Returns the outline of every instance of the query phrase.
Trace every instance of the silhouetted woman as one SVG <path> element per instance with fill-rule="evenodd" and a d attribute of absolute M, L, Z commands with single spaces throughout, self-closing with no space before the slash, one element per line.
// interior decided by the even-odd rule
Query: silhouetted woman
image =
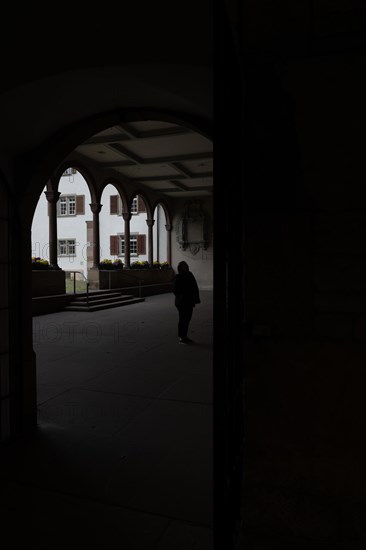
<path fill-rule="evenodd" d="M 187 334 L 189 325 L 195 305 L 200 303 L 199 289 L 194 275 L 189 270 L 189 266 L 185 261 L 181 261 L 177 267 L 178 272 L 174 281 L 173 292 L 175 296 L 175 306 L 177 307 L 179 315 L 178 330 L 179 343 L 184 344 L 192 343 L 192 340 L 188 338 Z"/>

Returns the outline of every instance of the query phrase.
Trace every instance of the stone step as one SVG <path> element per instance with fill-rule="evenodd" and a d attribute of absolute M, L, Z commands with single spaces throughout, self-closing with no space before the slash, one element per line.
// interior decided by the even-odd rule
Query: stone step
<path fill-rule="evenodd" d="M 110 290 L 101 290 L 89 291 L 89 298 L 101 296 L 117 296 L 121 295 L 121 291 L 117 290 L 112 291 Z M 75 297 L 75 299 L 86 299 L 87 295 L 86 291 L 81 293 L 76 293 L 74 296 L 72 293 L 68 293 Z"/>
<path fill-rule="evenodd" d="M 68 305 L 63 309 L 69 311 L 74 311 L 91 312 L 111 308 L 115 307 L 119 307 L 133 304 L 145 301 L 145 298 L 133 298 L 125 300 L 117 301 L 108 303 L 98 304 L 93 303 L 93 305 L 89 305 L 89 307 L 85 304 L 81 303 L 77 303 L 77 305 Z"/>
<path fill-rule="evenodd" d="M 107 303 L 109 302 L 118 300 L 119 301 L 130 299 L 134 297 L 134 296 L 130 294 L 128 295 L 123 295 L 119 293 L 112 296 L 106 295 L 105 297 L 101 296 L 89 297 L 89 304 L 103 303 L 103 302 Z M 87 303 L 87 298 L 82 297 L 84 298 L 77 298 L 77 299 L 70 302 L 70 305 L 86 305 Z"/>

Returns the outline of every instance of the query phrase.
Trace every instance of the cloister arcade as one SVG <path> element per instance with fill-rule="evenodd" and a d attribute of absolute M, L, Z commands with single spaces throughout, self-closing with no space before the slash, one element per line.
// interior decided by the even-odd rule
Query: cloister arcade
<path fill-rule="evenodd" d="M 130 248 L 130 225 L 133 212 L 131 207 L 135 198 L 139 198 L 143 205 L 146 213 L 146 223 L 148 239 L 147 254 L 149 264 L 162 259 L 170 264 L 172 256 L 171 249 L 171 233 L 173 228 L 169 208 L 166 204 L 166 199 L 157 198 L 152 195 L 148 196 L 142 191 L 127 192 L 123 183 L 117 179 L 107 179 L 98 187 L 94 186 L 93 180 L 87 183 L 90 197 L 95 197 L 94 202 L 86 199 L 85 212 L 92 215 L 90 247 L 92 248 L 92 267 L 98 269 L 101 258 L 100 235 L 100 220 L 103 203 L 103 192 L 110 186 L 114 190 L 121 205 L 121 217 L 123 221 L 121 228 L 125 237 L 125 247 L 123 257 L 125 267 L 129 269 L 131 265 Z M 44 224 L 48 224 L 49 245 L 48 249 L 51 269 L 59 269 L 57 257 L 58 230 L 57 225 L 57 206 L 61 193 L 59 189 L 60 178 L 52 177 L 46 188 L 45 194 L 48 204 L 48 221 L 44 220 Z M 159 206 L 164 217 L 162 223 L 166 231 L 166 235 L 164 240 L 165 250 L 160 249 L 160 256 L 155 244 L 158 240 L 156 219 L 159 214 Z M 80 173 L 85 173 L 84 167 L 79 167 Z M 110 196 L 106 195 L 105 200 L 109 202 Z M 110 206 L 106 203 L 105 210 Z"/>

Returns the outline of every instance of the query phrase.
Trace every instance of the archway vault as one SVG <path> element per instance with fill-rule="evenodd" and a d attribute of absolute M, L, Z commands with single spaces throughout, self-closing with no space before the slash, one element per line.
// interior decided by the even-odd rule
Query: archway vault
<path fill-rule="evenodd" d="M 125 199 L 138 192 L 145 193 L 146 200 L 152 211 L 156 202 L 164 200 L 167 209 L 172 199 L 205 196 L 212 196 L 213 188 L 213 153 L 212 134 L 209 121 L 170 112 L 127 110 L 124 114 L 120 112 L 94 116 L 93 120 L 80 120 L 77 127 L 73 126 L 64 129 L 42 154 L 38 167 L 33 161 L 29 167 L 33 172 L 20 204 L 23 220 L 29 219 L 29 205 L 33 205 L 51 176 L 56 182 L 67 165 L 76 167 L 84 176 L 88 184 L 93 202 L 98 202 L 106 182 L 112 179 L 119 183 L 126 195 Z"/>

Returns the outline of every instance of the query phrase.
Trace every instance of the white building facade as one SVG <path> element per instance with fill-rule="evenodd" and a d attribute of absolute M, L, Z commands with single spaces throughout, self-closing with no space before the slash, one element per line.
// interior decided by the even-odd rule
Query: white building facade
<path fill-rule="evenodd" d="M 91 199 L 87 183 L 81 174 L 73 168 L 69 168 L 64 173 L 59 184 L 60 197 L 57 203 L 57 222 L 58 264 L 60 268 L 67 272 L 75 271 L 83 273 L 86 278 L 89 270 L 93 264 L 93 215 L 90 208 Z M 122 214 L 122 205 L 120 197 L 114 185 L 109 184 L 104 188 L 101 200 L 102 208 L 99 216 L 100 260 L 108 259 L 113 260 L 119 257 L 125 264 L 124 257 L 125 248 L 124 235 L 124 220 Z M 135 261 L 148 261 L 148 237 L 146 209 L 142 197 L 138 196 L 133 199 L 131 207 L 130 236 L 130 258 L 131 264 Z M 32 224 L 32 257 L 39 257 L 49 260 L 49 222 L 48 211 L 49 205 L 45 193 L 42 192 L 35 211 Z M 160 262 L 167 261 L 167 237 L 165 212 L 159 204 L 155 209 L 153 217 L 154 221 L 153 232 L 153 259 Z"/>

